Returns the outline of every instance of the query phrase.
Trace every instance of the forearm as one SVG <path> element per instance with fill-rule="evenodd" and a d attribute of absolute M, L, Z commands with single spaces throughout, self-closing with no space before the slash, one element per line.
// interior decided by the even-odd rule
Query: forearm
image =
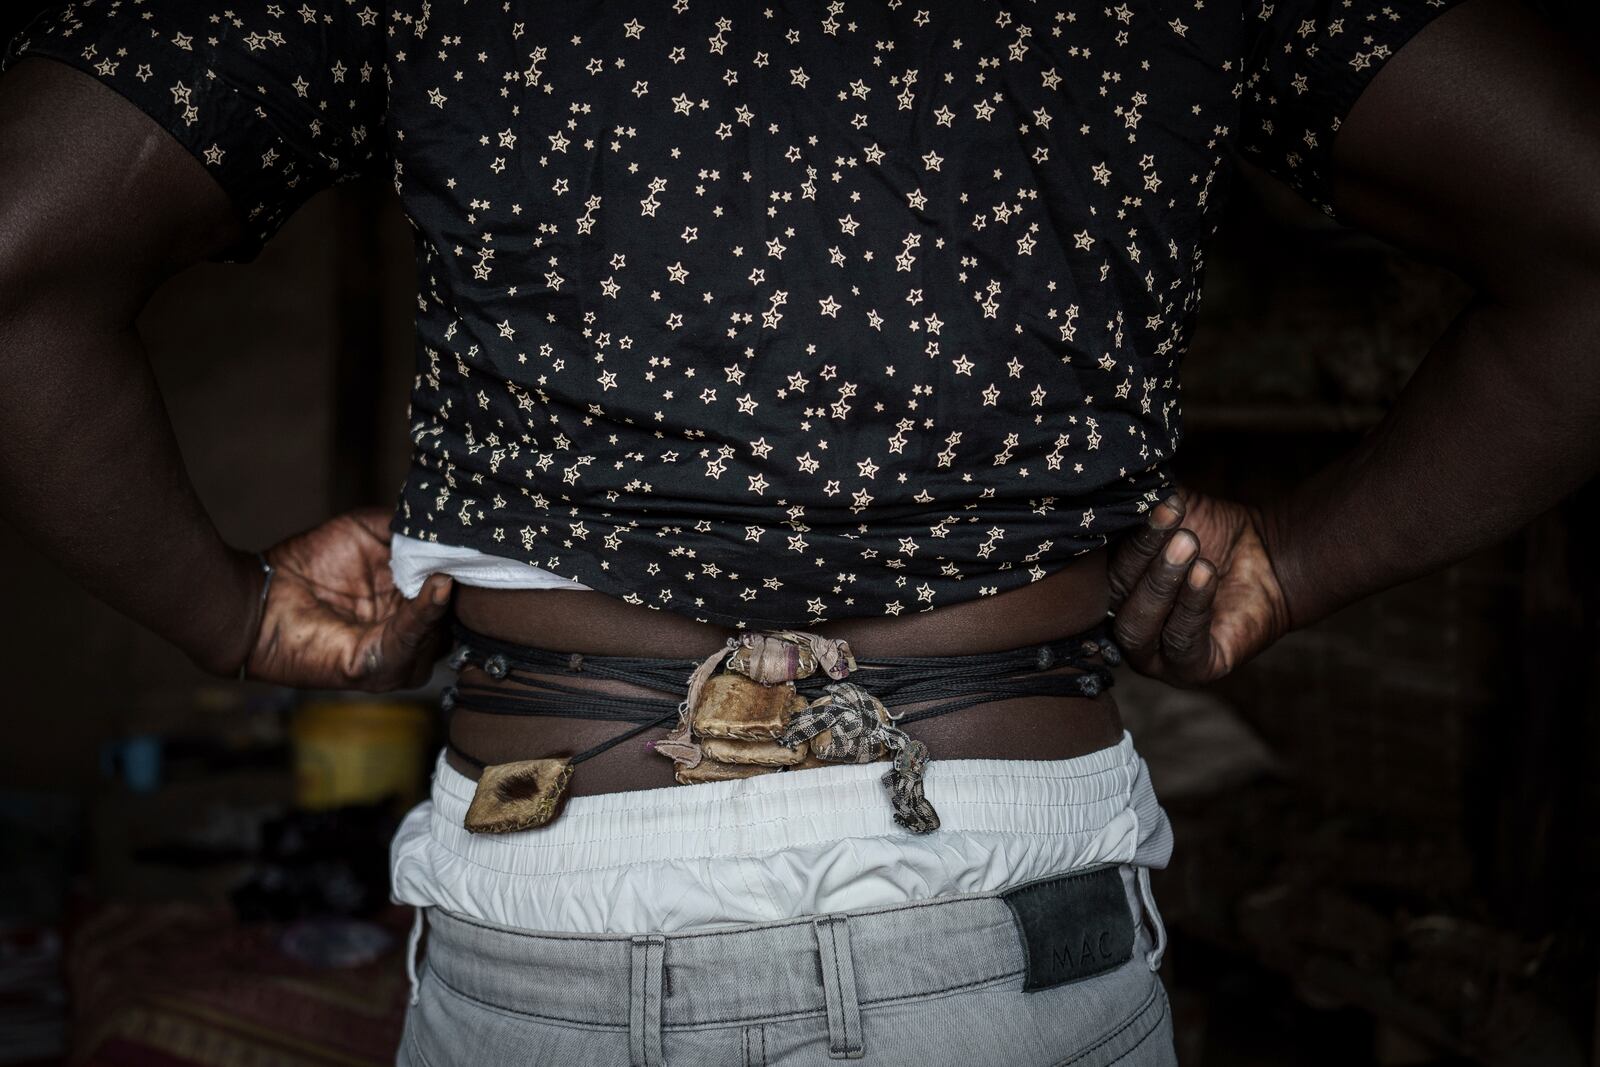
<path fill-rule="evenodd" d="M 193 492 L 145 352 L 132 324 L 151 292 L 169 276 L 227 246 L 239 229 L 227 196 L 178 143 L 125 100 L 75 69 L 46 60 L 24 60 L 0 78 L 0 292 L 0 476 L 0 516 L 95 595 L 176 644 L 200 665 L 218 672 L 234 669 L 244 656 L 262 577 L 252 558 L 225 545 Z"/>
<path fill-rule="evenodd" d="M 0 371 L 13 386 L 0 391 L 0 514 L 94 595 L 176 644 L 201 666 L 220 673 L 235 669 L 244 657 L 261 577 L 253 556 L 228 548 L 194 494 L 142 345 L 132 328 L 95 320 L 87 292 L 77 301 L 37 294 L 32 299 L 8 300 L 0 316 Z"/>
<path fill-rule="evenodd" d="M 1304 626 L 1363 596 L 1439 568 L 1508 536 L 1600 470 L 1600 278 L 1579 270 L 1558 277 L 1546 276 L 1510 304 L 1482 295 L 1465 308 L 1434 346 L 1387 416 L 1347 456 L 1263 508 L 1268 546 L 1295 626 Z"/>

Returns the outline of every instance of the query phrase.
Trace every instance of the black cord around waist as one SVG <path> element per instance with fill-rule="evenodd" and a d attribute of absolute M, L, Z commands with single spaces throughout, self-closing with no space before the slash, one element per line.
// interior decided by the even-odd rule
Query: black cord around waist
<path fill-rule="evenodd" d="M 701 659 L 612 656 L 557 652 L 515 644 L 478 633 L 453 620 L 452 626 L 458 645 L 448 661 L 454 671 L 474 664 L 496 681 L 511 681 L 527 688 L 517 690 L 468 684 L 447 687 L 440 702 L 446 713 L 458 708 L 484 714 L 575 718 L 638 724 L 634 728 L 570 757 L 575 765 L 679 716 L 682 699 L 603 694 L 557 681 L 550 676 L 582 674 L 675 693 L 682 692 Z M 859 658 L 848 679 L 873 694 L 888 708 L 947 697 L 942 701 L 895 718 L 902 726 L 1004 698 L 1032 695 L 1094 697 L 1114 684 L 1111 669 L 1122 659 L 1105 622 L 1070 638 L 996 652 L 940 656 Z M 833 679 L 820 672 L 794 682 L 799 693 L 815 699 Z M 481 770 L 486 764 L 451 744 L 454 754 Z M 1045 673 L 1061 668 L 1075 668 L 1077 674 Z"/>

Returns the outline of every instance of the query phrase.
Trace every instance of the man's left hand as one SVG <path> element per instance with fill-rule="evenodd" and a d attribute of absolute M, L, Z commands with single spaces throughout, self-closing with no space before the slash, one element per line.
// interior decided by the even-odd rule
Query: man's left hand
<path fill-rule="evenodd" d="M 1139 672 L 1179 686 L 1198 685 L 1221 678 L 1289 630 L 1289 611 L 1263 538 L 1260 512 L 1244 505 L 1181 488 L 1152 511 L 1147 525 L 1127 536 L 1114 553 L 1109 568 L 1115 636 L 1126 660 Z"/>

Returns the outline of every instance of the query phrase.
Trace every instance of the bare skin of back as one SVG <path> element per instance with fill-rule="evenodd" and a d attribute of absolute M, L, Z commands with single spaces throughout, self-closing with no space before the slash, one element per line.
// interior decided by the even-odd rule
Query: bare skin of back
<path fill-rule="evenodd" d="M 813 631 L 848 640 L 857 657 L 953 654 L 1007 649 L 1057 639 L 1090 628 L 1104 617 L 1110 598 L 1105 552 L 1098 553 L 1021 590 L 909 616 L 820 623 Z M 454 607 L 462 623 L 474 631 L 554 651 L 700 659 L 722 646 L 733 629 L 698 623 L 686 617 L 628 604 L 595 591 L 505 590 L 460 587 Z M 910 725 L 906 732 L 926 742 L 935 758 L 1061 759 L 1105 747 L 1119 740 L 1123 728 L 1110 690 L 1097 698 L 1035 697 L 1003 699 Z M 488 763 L 578 752 L 629 727 L 575 719 L 493 715 L 456 708 L 449 723 L 453 744 Z M 591 759 L 572 783 L 575 795 L 672 785 L 673 763 L 645 748 L 646 741 L 666 735 L 664 726 Z M 592 691 L 682 699 L 683 692 L 670 694 L 570 673 L 554 680 Z M 461 679 L 476 687 L 498 685 L 477 667 L 467 667 Z M 447 757 L 460 772 L 475 777 L 472 766 L 451 752 Z"/>

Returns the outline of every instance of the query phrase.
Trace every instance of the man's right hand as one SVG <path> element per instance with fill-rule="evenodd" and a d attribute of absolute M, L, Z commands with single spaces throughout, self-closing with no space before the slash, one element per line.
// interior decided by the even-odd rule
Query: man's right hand
<path fill-rule="evenodd" d="M 1113 633 L 1126 659 L 1139 672 L 1173 684 L 1188 686 L 1215 681 L 1267 647 L 1290 628 L 1287 602 L 1268 553 L 1260 513 L 1244 505 L 1181 488 L 1151 512 L 1147 525 L 1127 536 L 1114 553 L 1109 570 L 1114 618 Z"/>
<path fill-rule="evenodd" d="M 248 678 L 304 688 L 325 688 L 379 691 L 418 687 L 426 682 L 448 639 L 443 624 L 451 593 L 452 580 L 440 574 L 429 577 L 416 599 L 407 599 L 395 586 L 391 577 L 387 509 L 367 508 L 346 513 L 268 548 L 264 556 L 275 569 L 262 615 L 260 629 L 245 665 Z"/>

